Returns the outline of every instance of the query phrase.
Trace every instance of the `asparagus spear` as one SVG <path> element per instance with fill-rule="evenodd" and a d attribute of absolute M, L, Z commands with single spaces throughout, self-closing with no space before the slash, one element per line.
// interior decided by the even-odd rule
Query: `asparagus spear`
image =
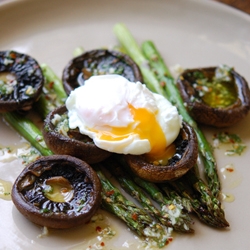
<path fill-rule="evenodd" d="M 199 149 L 204 158 L 205 173 L 206 173 L 209 186 L 211 188 L 213 195 L 217 197 L 219 194 L 220 188 L 220 184 L 216 168 L 216 163 L 210 146 L 200 129 L 198 129 L 196 122 L 190 117 L 181 98 L 178 90 L 174 83 L 174 80 L 171 76 L 169 71 L 163 61 L 160 55 L 152 45 L 152 43 L 144 43 L 143 48 L 142 46 L 143 54 L 137 43 L 130 32 L 124 24 L 119 23 L 114 26 L 114 32 L 122 46 L 130 57 L 137 63 L 141 70 L 144 78 L 145 83 L 149 89 L 162 95 L 169 99 L 178 109 L 184 120 L 192 126 L 196 132 L 198 140 Z"/>
<path fill-rule="evenodd" d="M 181 178 L 170 183 L 181 195 L 189 200 L 191 204 L 193 212 L 197 215 L 200 220 L 206 224 L 218 228 L 224 228 L 229 226 L 229 225 L 224 216 L 224 212 L 217 203 L 217 199 L 213 197 L 209 189 L 207 189 L 205 184 L 201 180 L 195 179 L 195 175 L 189 173 L 189 176 L 185 176 Z M 192 186 L 189 185 L 190 179 L 192 179 Z M 165 189 L 164 184 L 162 187 L 164 191 Z M 211 194 L 211 198 L 207 197 Z M 198 190 L 198 195 L 197 193 Z"/>
<path fill-rule="evenodd" d="M 47 83 L 50 84 L 52 83 L 52 86 L 50 86 L 50 90 L 52 88 L 54 91 L 57 97 L 58 102 L 64 103 L 67 97 L 67 95 L 63 87 L 61 80 L 55 73 L 47 64 L 44 63 L 40 65 L 40 66 L 43 72 L 43 74 L 45 78 Z"/>
<path fill-rule="evenodd" d="M 219 178 L 217 172 L 217 165 L 213 153 L 211 146 L 202 132 L 198 127 L 196 123 L 190 116 L 184 104 L 177 87 L 175 84 L 174 80 L 169 71 L 160 54 L 157 50 L 152 41 L 145 41 L 142 45 L 142 51 L 149 61 L 150 65 L 155 72 L 159 82 L 164 83 L 162 85 L 168 94 L 167 95 L 172 103 L 177 106 L 178 109 L 184 120 L 188 123 L 193 127 L 197 135 L 198 143 L 199 150 L 203 157 L 206 176 L 207 178 L 208 184 L 214 196 L 218 197 L 220 189 L 220 183 Z"/>
<path fill-rule="evenodd" d="M 144 209 L 146 211 L 153 217 L 157 219 L 161 223 L 166 226 L 171 227 L 176 231 L 181 232 L 190 233 L 194 231 L 190 228 L 191 218 L 186 214 L 184 215 L 178 211 L 175 215 L 174 219 L 172 218 L 174 209 L 173 202 L 169 202 L 168 204 L 162 202 L 163 206 L 161 211 L 158 210 L 149 198 L 144 190 L 135 183 L 132 178 L 118 161 L 112 157 L 104 162 L 104 166 L 111 171 L 125 191 L 131 195 L 134 198 L 140 202 Z M 186 220 L 181 220 L 178 218 L 182 216 Z M 169 211 L 168 207 L 172 207 L 173 209 Z"/>
<path fill-rule="evenodd" d="M 42 134 L 40 129 L 34 125 L 32 121 L 29 119 L 21 115 L 16 112 L 8 112 L 2 114 L 5 120 L 22 136 L 28 141 L 30 142 L 32 146 L 38 150 L 41 154 L 47 156 L 52 154 L 51 150 L 48 149 L 46 145 Z"/>
<path fill-rule="evenodd" d="M 170 191 L 168 197 L 153 183 L 144 180 L 133 174 L 124 160 L 120 157 L 116 157 L 117 160 L 130 175 L 134 182 L 140 187 L 154 200 L 160 205 L 161 209 L 161 214 L 168 219 L 168 223 L 177 231 L 182 232 L 188 232 L 192 233 L 193 229 L 190 227 L 193 222 L 191 218 L 188 213 L 191 212 L 191 205 L 188 200 L 181 197 L 176 193 Z"/>
<path fill-rule="evenodd" d="M 38 101 L 39 102 L 36 102 L 34 106 L 38 113 L 40 113 L 44 119 L 46 117 L 48 113 L 55 109 L 55 108 L 64 104 L 67 97 L 67 96 L 66 92 L 65 92 L 61 81 L 51 68 L 46 64 L 41 64 L 40 66 L 42 70 L 44 77 L 45 81 L 43 89 L 43 92 L 40 97 Z"/>
<path fill-rule="evenodd" d="M 137 232 L 138 235 L 143 237 L 149 242 L 155 241 L 160 249 L 161 248 L 168 244 L 169 240 L 172 239 L 171 234 L 172 228 L 164 226 L 160 223 L 156 223 L 144 210 L 138 207 L 132 202 L 126 199 L 122 194 L 119 189 L 114 186 L 106 177 L 101 169 L 101 165 L 95 165 L 94 168 L 98 175 L 101 181 L 102 185 L 102 206 L 107 210 L 114 214 L 126 223 L 128 227 Z"/>
<path fill-rule="evenodd" d="M 214 197 L 211 191 L 203 181 L 201 178 L 199 178 L 194 174 L 191 171 L 186 174 L 186 180 L 199 194 L 200 198 L 200 202 L 207 207 L 207 209 L 212 216 L 215 217 L 218 222 L 218 227 L 228 227 L 229 223 L 226 221 L 224 211 L 221 207 L 221 204 L 218 198 Z M 206 201 L 205 203 L 203 202 Z"/>
<path fill-rule="evenodd" d="M 136 63 L 139 66 L 145 82 L 148 87 L 151 91 L 156 92 L 166 97 L 167 97 L 165 91 L 161 88 L 163 87 L 159 86 L 158 81 L 153 72 L 149 69 L 149 65 L 147 60 L 143 54 L 142 54 L 140 49 L 138 45 L 133 37 L 124 25 L 119 23 L 120 24 L 115 25 L 114 30 L 115 35 L 116 35 L 120 42 L 122 46 L 122 50 L 126 52 Z"/>

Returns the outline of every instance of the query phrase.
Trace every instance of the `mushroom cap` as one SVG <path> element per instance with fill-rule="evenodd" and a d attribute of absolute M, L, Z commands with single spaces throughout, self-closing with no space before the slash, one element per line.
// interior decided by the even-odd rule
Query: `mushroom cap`
<path fill-rule="evenodd" d="M 129 80 L 133 82 L 139 81 L 142 82 L 143 80 L 140 69 L 137 65 L 129 56 L 117 51 L 102 49 L 88 51 L 77 57 L 76 57 L 69 61 L 63 71 L 62 79 L 64 88 L 68 96 L 72 90 L 84 84 L 84 80 L 88 79 L 90 76 L 98 74 L 119 74 L 123 76 Z"/>
<path fill-rule="evenodd" d="M 0 92 L 0 112 L 9 112 L 17 110 L 30 110 L 33 104 L 39 97 L 42 91 L 44 83 L 44 79 L 42 71 L 37 61 L 29 55 L 20 53 L 10 50 L 5 51 L 0 51 L 0 73 L 11 74 L 15 78 L 16 84 L 11 85 L 12 91 L 4 94 Z"/>
<path fill-rule="evenodd" d="M 188 123 L 183 122 L 183 126 L 180 131 L 179 136 L 175 141 L 176 151 L 175 155 L 170 159 L 168 165 L 159 166 L 148 162 L 143 155 L 125 155 L 124 157 L 132 171 L 138 176 L 143 179 L 152 182 L 159 183 L 171 180 L 177 179 L 183 175 L 195 165 L 197 160 L 198 154 L 198 149 L 197 138 L 195 132 L 192 127 L 187 124 Z"/>
<path fill-rule="evenodd" d="M 214 74 L 216 67 L 210 67 L 206 68 L 190 69 L 184 71 L 180 76 L 177 82 L 177 85 L 180 91 L 183 100 L 186 104 L 190 114 L 198 123 L 220 128 L 230 126 L 235 124 L 245 117 L 248 113 L 250 109 L 250 92 L 248 84 L 244 78 L 234 70 L 231 70 L 231 74 L 234 80 L 235 89 L 237 94 L 237 99 L 232 105 L 225 107 L 212 107 L 208 105 L 201 101 L 199 102 L 192 100 L 195 95 L 195 91 L 192 85 L 191 78 L 189 77 L 190 73 L 199 71 L 201 72 L 205 72 L 209 75 Z"/>
<path fill-rule="evenodd" d="M 99 162 L 105 159 L 111 155 L 111 153 L 99 148 L 93 143 L 92 139 L 85 135 L 82 135 L 79 131 L 74 131 L 71 137 L 63 135 L 55 130 L 55 126 L 52 122 L 55 114 L 62 115 L 68 112 L 67 111 L 65 104 L 49 113 L 44 122 L 43 134 L 45 142 L 49 148 L 54 154 L 69 155 L 76 157 L 85 161 L 90 164 Z"/>
<path fill-rule="evenodd" d="M 101 200 L 101 185 L 98 177 L 94 170 L 86 162 L 71 156 L 62 155 L 58 156 L 54 155 L 40 158 L 26 167 L 17 178 L 12 189 L 12 200 L 18 210 L 28 219 L 34 223 L 43 226 L 51 228 L 61 229 L 74 227 L 88 222 L 97 210 L 99 207 Z M 74 195 L 70 201 L 64 202 L 55 202 L 49 199 L 44 195 L 45 191 L 44 186 L 46 180 L 55 177 L 61 177 L 67 179 L 73 187 Z"/>

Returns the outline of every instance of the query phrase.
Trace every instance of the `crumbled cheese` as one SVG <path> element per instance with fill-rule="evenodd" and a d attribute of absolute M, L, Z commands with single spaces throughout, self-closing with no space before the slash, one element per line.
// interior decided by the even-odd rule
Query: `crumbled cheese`
<path fill-rule="evenodd" d="M 51 122 L 54 126 L 57 126 L 58 124 L 61 120 L 61 116 L 59 114 L 55 114 L 52 119 Z"/>
<path fill-rule="evenodd" d="M 173 203 L 162 207 L 162 212 L 167 214 L 166 217 L 170 219 L 173 225 L 180 223 L 182 223 L 182 211 L 183 207 L 182 205 L 178 203 L 174 200 Z"/>
<path fill-rule="evenodd" d="M 27 85 L 25 92 L 26 95 L 30 96 L 34 95 L 35 91 L 35 87 L 34 89 L 31 85 Z"/>
<path fill-rule="evenodd" d="M 220 142 L 218 138 L 215 138 L 213 141 L 213 147 L 215 148 L 219 148 Z"/>
<path fill-rule="evenodd" d="M 221 81 L 226 81 L 230 82 L 231 81 L 231 77 L 230 73 L 232 69 L 233 68 L 231 68 L 226 65 L 218 65 L 220 66 L 216 68 L 215 75 L 216 79 L 217 79 Z"/>
<path fill-rule="evenodd" d="M 14 60 L 13 59 L 5 58 L 4 59 L 3 64 L 6 65 L 8 65 L 14 63 Z"/>
<path fill-rule="evenodd" d="M 43 227 L 42 229 L 42 233 L 37 236 L 37 238 L 41 238 L 45 237 L 49 235 L 49 232 L 47 227 Z"/>
<path fill-rule="evenodd" d="M 146 237 L 145 244 L 150 244 L 152 247 L 152 244 L 158 244 L 160 240 L 160 242 L 166 244 L 169 242 L 169 239 L 172 239 L 171 233 L 172 235 L 173 228 L 164 226 L 159 224 L 156 224 L 154 221 L 153 223 L 144 229 L 143 232 Z M 164 233 L 161 232 L 163 231 Z"/>
<path fill-rule="evenodd" d="M 29 148 L 31 149 L 27 151 L 29 152 L 26 152 L 20 153 L 19 157 L 23 159 L 23 164 L 27 165 L 28 164 L 35 161 L 36 160 L 41 157 L 41 155 L 36 149 L 32 148 Z"/>
<path fill-rule="evenodd" d="M 17 80 L 16 80 L 15 76 L 10 73 L 4 73 L 4 75 L 2 79 L 0 81 L 0 96 L 1 94 L 3 95 L 7 95 L 11 94 L 14 90 L 14 88 L 17 84 Z"/>
<path fill-rule="evenodd" d="M 173 74 L 174 78 L 176 78 L 181 74 L 182 74 L 184 70 L 182 66 L 180 64 L 176 64 L 171 67 L 170 68 L 171 73 Z"/>
<path fill-rule="evenodd" d="M 68 134 L 67 134 L 69 130 L 68 119 L 66 114 L 61 115 L 57 114 L 56 113 L 51 121 L 52 123 L 55 127 L 55 131 L 56 131 L 61 134 L 65 136 L 68 136 Z"/>

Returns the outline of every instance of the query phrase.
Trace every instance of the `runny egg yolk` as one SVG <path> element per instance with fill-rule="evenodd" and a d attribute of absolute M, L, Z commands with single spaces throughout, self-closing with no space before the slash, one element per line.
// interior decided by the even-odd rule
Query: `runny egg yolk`
<path fill-rule="evenodd" d="M 167 163 L 168 159 L 169 159 L 174 155 L 175 151 L 175 147 L 173 143 L 167 147 L 167 143 L 166 138 L 162 129 L 156 118 L 157 113 L 153 113 L 145 108 L 136 108 L 129 104 L 128 106 L 134 121 L 125 127 L 111 127 L 110 131 L 104 130 L 106 131 L 100 130 L 96 131 L 98 136 L 101 140 L 114 141 L 118 141 L 128 137 L 130 135 L 135 134 L 139 135 L 140 139 L 147 139 L 150 143 L 151 147 L 151 151 L 146 154 L 147 160 L 155 164 L 159 164 L 163 165 Z"/>

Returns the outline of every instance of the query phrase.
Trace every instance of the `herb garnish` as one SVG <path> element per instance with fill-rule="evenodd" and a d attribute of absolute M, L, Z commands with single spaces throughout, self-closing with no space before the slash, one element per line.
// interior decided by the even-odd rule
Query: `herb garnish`
<path fill-rule="evenodd" d="M 227 149 L 225 153 L 225 155 L 231 156 L 236 155 L 241 155 L 244 151 L 246 149 L 246 145 L 244 144 L 239 136 L 239 135 L 233 133 L 223 132 L 219 132 L 219 133 L 214 135 L 213 140 L 214 147 L 218 147 L 220 142 L 221 143 L 231 145 L 231 149 Z"/>
<path fill-rule="evenodd" d="M 192 74 L 194 81 L 192 85 L 196 92 L 196 94 L 193 98 L 194 101 L 202 101 L 206 104 L 214 108 L 227 107 L 233 104 L 237 99 L 237 92 L 235 88 L 234 78 L 231 74 L 232 69 L 225 65 L 221 65 L 216 68 L 213 77 L 206 75 L 205 72 L 199 71 L 194 71 Z"/>

